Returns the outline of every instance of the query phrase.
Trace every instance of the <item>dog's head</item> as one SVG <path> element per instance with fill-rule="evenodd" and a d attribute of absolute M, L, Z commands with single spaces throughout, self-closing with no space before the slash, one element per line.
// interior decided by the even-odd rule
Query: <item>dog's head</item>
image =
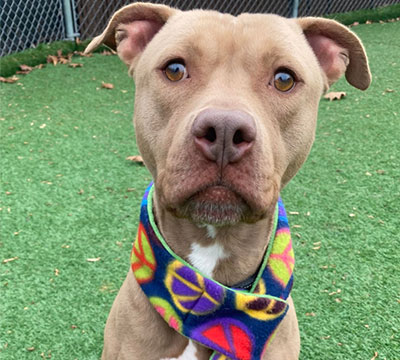
<path fill-rule="evenodd" d="M 166 6 L 143 3 L 136 3 L 127 6 L 115 13 L 104 32 L 91 42 L 86 51 L 91 51 L 103 43 L 113 48 L 127 65 L 136 85 L 134 121 L 138 145 L 146 165 L 154 178 L 158 203 L 179 217 L 185 217 L 195 222 L 219 225 L 257 221 L 273 211 L 279 192 L 295 174 L 306 159 L 314 139 L 319 99 L 323 92 L 344 74 L 351 85 L 363 90 L 369 86 L 371 78 L 364 48 L 356 35 L 335 21 L 319 18 L 286 19 L 275 15 L 243 14 L 237 17 L 216 12 L 199 10 L 184 12 Z"/>

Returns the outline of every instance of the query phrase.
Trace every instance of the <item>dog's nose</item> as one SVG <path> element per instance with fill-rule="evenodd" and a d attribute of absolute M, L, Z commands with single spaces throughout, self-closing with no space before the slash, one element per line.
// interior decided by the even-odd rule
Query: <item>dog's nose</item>
<path fill-rule="evenodd" d="M 230 163 L 238 162 L 250 150 L 254 143 L 256 136 L 256 129 L 255 122 L 252 116 L 245 112 L 238 110 L 207 109 L 200 112 L 195 119 L 191 130 L 194 137 L 195 145 L 208 160 L 215 162 L 220 166 L 223 167 Z"/>

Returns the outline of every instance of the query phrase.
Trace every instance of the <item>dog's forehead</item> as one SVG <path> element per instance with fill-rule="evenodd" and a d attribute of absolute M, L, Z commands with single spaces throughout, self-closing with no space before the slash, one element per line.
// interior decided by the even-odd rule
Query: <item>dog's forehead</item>
<path fill-rule="evenodd" d="M 205 43 L 219 42 L 219 44 L 235 42 L 242 46 L 244 41 L 254 43 L 260 42 L 283 43 L 287 43 L 296 44 L 296 39 L 301 38 L 301 31 L 298 25 L 291 19 L 287 19 L 277 15 L 269 14 L 249 14 L 245 13 L 238 16 L 216 12 L 216 11 L 194 10 L 179 13 L 171 18 L 167 27 L 173 28 L 177 39 L 191 39 L 195 38 L 197 42 L 207 42 Z"/>
<path fill-rule="evenodd" d="M 224 62 L 229 56 L 250 58 L 252 57 L 261 58 L 270 55 L 291 58 L 295 59 L 307 46 L 301 30 L 295 21 L 271 14 L 242 14 L 236 17 L 229 14 L 224 14 L 214 11 L 195 10 L 176 13 L 161 31 L 153 48 L 155 53 L 171 54 L 171 58 L 180 53 L 185 54 L 190 53 L 199 58 L 203 55 L 210 60 L 214 58 Z"/>

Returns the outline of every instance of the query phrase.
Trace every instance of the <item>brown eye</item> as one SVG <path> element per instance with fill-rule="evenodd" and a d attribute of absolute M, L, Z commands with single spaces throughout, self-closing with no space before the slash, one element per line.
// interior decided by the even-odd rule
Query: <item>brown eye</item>
<path fill-rule="evenodd" d="M 286 92 L 290 90 L 294 87 L 295 83 L 294 77 L 289 72 L 285 71 L 278 71 L 274 76 L 274 85 L 276 89 L 282 92 Z"/>
<path fill-rule="evenodd" d="M 175 82 L 179 81 L 187 77 L 187 71 L 185 66 L 182 62 L 174 61 L 167 65 L 164 71 L 166 76 L 170 81 Z"/>

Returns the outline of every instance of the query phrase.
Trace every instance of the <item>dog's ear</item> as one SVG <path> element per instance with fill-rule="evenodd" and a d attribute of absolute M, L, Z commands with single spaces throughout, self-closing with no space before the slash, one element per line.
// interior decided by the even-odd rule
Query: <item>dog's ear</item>
<path fill-rule="evenodd" d="M 338 80 L 344 73 L 348 82 L 355 87 L 359 89 L 364 90 L 369 87 L 371 80 L 371 76 L 369 68 L 368 61 L 364 48 L 359 38 L 351 31 L 346 27 L 335 21 L 316 17 L 307 17 L 295 19 L 301 27 L 306 38 L 309 44 L 313 50 L 327 78 L 329 86 Z"/>
<path fill-rule="evenodd" d="M 154 36 L 163 26 L 172 15 L 179 11 L 164 5 L 160 5 L 145 3 L 133 3 L 122 8 L 114 14 L 103 33 L 92 40 L 85 50 L 85 54 L 93 51 L 102 44 L 106 45 L 117 52 L 120 58 L 129 66 L 134 62 L 137 57 L 144 49 Z"/>

